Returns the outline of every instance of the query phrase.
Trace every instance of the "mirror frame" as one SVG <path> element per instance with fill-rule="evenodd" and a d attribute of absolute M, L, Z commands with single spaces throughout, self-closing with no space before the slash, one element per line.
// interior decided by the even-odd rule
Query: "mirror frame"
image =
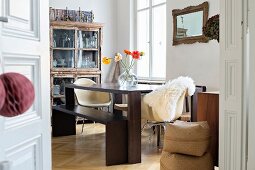
<path fill-rule="evenodd" d="M 203 11 L 203 26 L 205 25 L 208 19 L 208 14 L 209 6 L 208 2 L 205 2 L 201 4 L 196 6 L 190 6 L 183 9 L 176 9 L 172 10 L 173 22 L 173 45 L 186 44 L 191 44 L 197 42 L 201 42 L 205 43 L 208 42 L 208 38 L 202 33 L 202 35 L 196 36 L 187 37 L 181 38 L 176 38 L 177 34 L 177 16 L 182 15 L 183 15 L 200 11 Z"/>

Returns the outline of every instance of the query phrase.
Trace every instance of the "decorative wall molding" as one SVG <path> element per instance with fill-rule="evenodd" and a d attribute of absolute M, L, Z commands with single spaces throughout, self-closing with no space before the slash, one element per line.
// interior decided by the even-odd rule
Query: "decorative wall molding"
<path fill-rule="evenodd" d="M 224 160 L 226 160 L 225 164 L 224 165 L 224 170 L 239 170 L 237 167 L 236 161 L 239 159 L 236 157 L 238 152 L 237 149 L 238 149 L 237 144 L 238 143 L 237 141 L 238 139 L 236 134 L 237 132 L 238 127 L 237 124 L 237 113 L 233 111 L 225 111 L 225 126 L 224 130 L 225 138 L 224 148 L 225 148 Z"/>
<path fill-rule="evenodd" d="M 236 26 L 236 21 L 235 19 L 237 14 L 236 13 L 236 5 L 237 5 L 235 1 L 237 0 L 225 0 L 225 16 L 224 14 L 225 20 L 225 28 L 227 31 L 225 33 L 225 46 L 226 50 L 229 49 L 234 48 L 236 45 Z"/>
<path fill-rule="evenodd" d="M 225 96 L 225 100 L 236 100 L 237 96 L 236 92 L 237 76 L 237 71 L 238 61 L 236 60 L 226 60 L 225 63 L 225 83 L 226 87 Z"/>
<path fill-rule="evenodd" d="M 221 52 L 220 61 L 220 101 L 219 128 L 220 140 L 219 161 L 220 169 L 227 170 L 245 170 L 246 163 L 244 158 L 245 156 L 246 133 L 245 128 L 246 128 L 245 119 L 246 119 L 244 109 L 244 98 L 243 89 L 245 88 L 244 83 L 245 78 L 243 73 L 244 63 L 244 53 L 243 42 L 244 44 L 243 33 L 244 30 L 243 25 L 243 11 L 244 1 L 234 0 L 220 0 L 220 43 Z"/>
<path fill-rule="evenodd" d="M 22 169 L 26 168 L 30 170 L 42 170 L 40 160 L 42 160 L 42 141 L 41 143 L 42 138 L 41 136 L 37 136 L 35 137 L 30 139 L 11 147 L 12 148 L 7 148 L 5 151 L 6 156 L 6 160 L 9 160 L 11 163 L 11 168 L 14 169 L 18 169 L 22 168 Z"/>
<path fill-rule="evenodd" d="M 23 54 L 4 53 L 2 54 L 3 58 L 3 71 L 5 72 L 9 72 L 13 70 L 18 71 L 28 77 L 33 84 L 35 89 L 35 101 L 32 107 L 25 113 L 19 116 L 11 118 L 6 118 L 5 125 L 5 129 L 14 128 L 18 128 L 19 126 L 23 126 L 27 124 L 28 123 L 41 118 L 41 112 L 40 105 L 41 101 L 40 96 L 41 96 L 40 85 L 40 78 L 41 74 L 40 70 L 40 56 L 31 55 Z"/>
<path fill-rule="evenodd" d="M 3 27 L 2 34 L 6 36 L 10 36 L 14 37 L 19 38 L 34 40 L 39 40 L 40 38 L 40 24 L 39 26 L 40 20 L 40 0 L 19 0 L 18 4 L 16 0 L 3 0 L 3 2 L 2 6 L 4 6 L 4 16 L 8 17 L 8 23 L 3 23 Z M 14 13 L 15 9 L 22 8 L 18 5 L 23 2 L 21 1 L 28 1 L 29 3 L 29 9 L 23 9 L 23 13 L 25 11 L 29 11 L 29 12 L 20 16 Z M 11 2 L 14 1 L 16 2 Z M 28 15 L 30 16 L 25 16 Z"/>

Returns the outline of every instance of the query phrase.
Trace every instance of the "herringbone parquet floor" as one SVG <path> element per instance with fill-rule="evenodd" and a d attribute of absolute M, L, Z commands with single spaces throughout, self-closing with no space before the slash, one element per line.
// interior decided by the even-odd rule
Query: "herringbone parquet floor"
<path fill-rule="evenodd" d="M 149 131 L 145 132 L 142 136 L 142 163 L 138 164 L 131 165 L 105 166 L 105 126 L 100 124 L 86 124 L 84 128 L 83 134 L 80 134 L 81 130 L 81 125 L 77 125 L 77 135 L 75 136 L 58 137 L 52 139 L 52 152 L 53 166 L 53 170 L 159 170 L 159 164 L 161 151 L 157 148 L 156 143 L 156 138 L 152 137 L 149 141 Z"/>

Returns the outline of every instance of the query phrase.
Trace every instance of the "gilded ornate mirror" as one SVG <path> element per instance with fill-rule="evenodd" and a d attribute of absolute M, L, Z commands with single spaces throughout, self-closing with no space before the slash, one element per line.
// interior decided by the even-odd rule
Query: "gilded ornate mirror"
<path fill-rule="evenodd" d="M 208 38 L 203 34 L 203 26 L 205 25 L 208 18 L 208 2 L 205 2 L 197 6 L 192 6 L 182 9 L 175 9 L 172 11 L 173 19 L 173 45 L 183 44 L 189 44 L 197 42 L 208 42 Z"/>

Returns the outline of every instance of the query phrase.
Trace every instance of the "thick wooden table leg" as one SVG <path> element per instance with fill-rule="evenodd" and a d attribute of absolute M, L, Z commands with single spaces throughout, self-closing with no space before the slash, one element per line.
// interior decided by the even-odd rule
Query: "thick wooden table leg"
<path fill-rule="evenodd" d="M 76 135 L 76 125 L 75 116 L 73 115 L 64 113 L 60 111 L 52 109 L 52 135 L 53 137 L 62 136 L 72 135 Z"/>
<path fill-rule="evenodd" d="M 130 92 L 128 95 L 128 112 L 127 116 L 128 120 L 128 163 L 140 163 L 141 161 L 141 93 L 139 92 Z"/>
<path fill-rule="evenodd" d="M 66 106 L 70 107 L 74 107 L 75 103 L 75 98 L 74 89 L 72 88 L 67 88 L 66 86 L 65 91 L 65 96 Z"/>
<path fill-rule="evenodd" d="M 117 165 L 121 164 L 126 163 L 128 162 L 127 143 L 128 143 L 127 138 L 127 120 L 119 120 L 121 121 L 116 121 L 110 122 L 106 124 L 106 164 L 107 166 L 112 165 Z"/>

